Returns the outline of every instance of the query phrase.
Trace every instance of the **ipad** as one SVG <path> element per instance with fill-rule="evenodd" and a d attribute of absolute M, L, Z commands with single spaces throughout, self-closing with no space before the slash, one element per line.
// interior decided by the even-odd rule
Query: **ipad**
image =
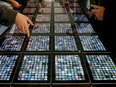
<path fill-rule="evenodd" d="M 19 71 L 17 79 L 19 81 L 47 81 L 48 79 L 48 60 L 49 56 L 47 55 L 24 55 L 24 56 L 21 67 L 20 66 L 20 71 Z"/>
<path fill-rule="evenodd" d="M 89 21 L 86 16 L 87 15 L 81 14 L 72 14 L 73 20 L 79 22 L 83 22 L 81 21 L 85 22 L 89 22 Z"/>
<path fill-rule="evenodd" d="M 77 47 L 74 36 L 55 36 L 55 51 L 77 51 L 78 50 Z"/>
<path fill-rule="evenodd" d="M 0 51 L 21 51 L 22 46 L 25 38 L 25 36 L 6 36 L 6 37 L 0 46 Z"/>
<path fill-rule="evenodd" d="M 85 80 L 85 76 L 81 62 L 80 57 L 77 55 L 55 55 L 55 80 L 58 81 L 70 81 L 81 80 L 79 81 L 84 80 Z"/>
<path fill-rule="evenodd" d="M 32 30 L 32 33 L 50 33 L 50 23 L 35 23 Z"/>
<path fill-rule="evenodd" d="M 54 14 L 54 21 L 69 21 L 69 19 L 68 14 Z"/>
<path fill-rule="evenodd" d="M 36 21 L 51 21 L 51 15 L 49 14 L 37 14 Z"/>
<path fill-rule="evenodd" d="M 75 23 L 76 28 L 78 29 L 78 33 L 95 33 L 95 31 L 90 23 Z"/>
<path fill-rule="evenodd" d="M 79 37 L 81 41 L 82 46 L 85 52 L 86 51 L 106 51 L 106 49 L 100 40 L 98 36 L 79 36 Z"/>
<path fill-rule="evenodd" d="M 48 36 L 30 36 L 30 38 L 27 46 L 26 51 L 49 51 L 49 47 L 50 37 Z"/>
<path fill-rule="evenodd" d="M 55 31 L 53 32 L 58 33 L 67 33 L 68 30 L 70 34 L 71 32 L 72 34 L 71 24 L 69 23 L 56 23 L 54 24 L 55 28 Z"/>

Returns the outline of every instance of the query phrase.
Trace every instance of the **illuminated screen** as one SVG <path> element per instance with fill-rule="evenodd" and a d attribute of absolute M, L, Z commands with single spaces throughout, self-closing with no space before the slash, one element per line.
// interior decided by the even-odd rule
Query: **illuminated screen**
<path fill-rule="evenodd" d="M 35 23 L 33 27 L 32 33 L 50 33 L 50 23 Z"/>
<path fill-rule="evenodd" d="M 83 70 L 80 58 L 78 55 L 55 55 L 55 80 L 60 81 L 64 80 L 62 81 L 73 80 L 85 80 L 85 76 Z"/>
<path fill-rule="evenodd" d="M 81 6 L 77 3 L 69 3 L 69 7 L 79 7 Z"/>
<path fill-rule="evenodd" d="M 76 44 L 74 36 L 55 36 L 55 51 L 77 51 L 78 50 Z"/>
<path fill-rule="evenodd" d="M 61 4 L 58 2 L 54 2 L 54 7 L 61 7 Z"/>
<path fill-rule="evenodd" d="M 17 80 L 28 80 L 28 81 L 32 80 L 47 81 L 48 79 L 47 74 L 48 76 L 48 55 L 25 55 L 22 62 L 22 65 L 19 72 Z"/>
<path fill-rule="evenodd" d="M 18 55 L 0 55 L 0 80 L 10 80 L 11 75 L 13 71 L 13 69 L 15 65 L 16 61 L 18 57 Z"/>
<path fill-rule="evenodd" d="M 72 16 L 74 20 L 75 21 L 79 21 L 77 22 L 81 21 L 88 22 L 89 21 L 85 15 L 83 14 L 72 14 Z"/>
<path fill-rule="evenodd" d="M 54 14 L 54 20 L 57 21 L 69 21 L 69 19 L 68 14 Z"/>
<path fill-rule="evenodd" d="M 47 14 L 38 14 L 36 18 L 36 21 L 50 21 L 51 19 L 51 15 Z"/>
<path fill-rule="evenodd" d="M 113 61 L 109 55 L 86 55 L 86 58 L 90 68 L 92 75 L 94 80 L 116 80 L 116 67 Z"/>
<path fill-rule="evenodd" d="M 79 36 L 83 47 L 84 51 L 106 51 L 105 47 L 104 46 L 100 40 L 98 36 Z"/>
<path fill-rule="evenodd" d="M 38 3 L 29 3 L 28 5 L 28 2 L 26 7 L 37 7 L 38 5 Z"/>
<path fill-rule="evenodd" d="M 78 29 L 78 33 L 95 33 L 95 32 L 90 23 L 75 23 L 76 28 Z"/>
<path fill-rule="evenodd" d="M 50 37 L 48 36 L 31 36 L 29 40 L 28 45 L 26 51 L 49 51 L 49 43 Z"/>
<path fill-rule="evenodd" d="M 55 33 L 65 33 L 69 30 L 71 31 L 68 33 L 72 33 L 71 26 L 71 24 L 69 23 L 56 23 L 54 24 L 55 28 Z"/>
<path fill-rule="evenodd" d="M 36 8 L 23 8 L 25 9 L 21 12 L 24 13 L 35 13 Z"/>
<path fill-rule="evenodd" d="M 17 28 L 16 24 L 14 24 L 9 33 L 13 34 L 16 33 L 23 33 L 20 28 Z M 27 24 L 27 25 L 29 29 L 30 24 Z"/>
<path fill-rule="evenodd" d="M 42 7 L 43 11 L 42 13 L 51 13 L 51 8 L 43 8 Z M 38 11 L 39 13 L 39 10 Z"/>
<path fill-rule="evenodd" d="M 83 10 L 80 8 L 71 8 L 73 14 L 74 13 L 83 13 Z"/>
<path fill-rule="evenodd" d="M 66 8 L 54 8 L 54 13 L 67 13 L 67 12 Z"/>
<path fill-rule="evenodd" d="M 5 39 L 0 47 L 0 51 L 20 51 L 24 40 L 25 38 L 25 36 L 7 36 L 6 39 Z"/>

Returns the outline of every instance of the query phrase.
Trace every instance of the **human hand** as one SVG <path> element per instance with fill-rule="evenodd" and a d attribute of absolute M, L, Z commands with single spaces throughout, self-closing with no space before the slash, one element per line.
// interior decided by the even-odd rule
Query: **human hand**
<path fill-rule="evenodd" d="M 28 38 L 30 35 L 29 30 L 27 24 L 28 21 L 29 23 L 29 24 L 33 25 L 33 24 L 29 18 L 24 15 L 23 15 L 19 13 L 18 12 L 15 19 L 15 23 L 18 29 L 20 29 L 23 33 L 27 33 Z"/>
<path fill-rule="evenodd" d="M 86 12 L 88 13 L 90 19 L 91 18 L 96 16 L 90 11 Z"/>
<path fill-rule="evenodd" d="M 11 4 L 13 8 L 17 8 L 17 9 L 21 6 L 23 5 L 21 5 L 16 1 L 12 0 L 11 3 Z"/>
<path fill-rule="evenodd" d="M 105 7 L 94 5 L 93 6 L 97 9 L 92 9 L 91 12 L 96 15 L 96 16 L 98 19 L 99 20 L 103 20 L 104 12 L 105 11 Z"/>

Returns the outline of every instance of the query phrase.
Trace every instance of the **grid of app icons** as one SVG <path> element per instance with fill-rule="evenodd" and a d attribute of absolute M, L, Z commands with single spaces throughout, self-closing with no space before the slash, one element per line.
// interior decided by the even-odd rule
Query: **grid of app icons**
<path fill-rule="evenodd" d="M 73 14 L 74 13 L 83 13 L 83 10 L 80 8 L 71 8 Z"/>
<path fill-rule="evenodd" d="M 25 37 L 26 36 L 7 36 L 5 40 L 3 42 L 0 47 L 0 51 L 20 51 L 24 41 Z"/>
<path fill-rule="evenodd" d="M 68 14 L 54 14 L 54 21 L 69 21 L 69 19 Z"/>
<path fill-rule="evenodd" d="M 28 45 L 26 51 L 49 51 L 49 45 L 50 37 L 48 36 L 31 36 L 29 40 Z"/>
<path fill-rule="evenodd" d="M 29 3 L 29 5 L 28 3 L 26 7 L 37 7 L 38 5 L 38 3 Z"/>
<path fill-rule="evenodd" d="M 50 21 L 51 19 L 51 15 L 49 14 L 38 14 L 36 18 L 36 21 Z"/>
<path fill-rule="evenodd" d="M 78 50 L 76 44 L 74 36 L 55 36 L 55 51 L 77 51 Z"/>
<path fill-rule="evenodd" d="M 51 13 L 51 8 L 43 8 L 42 7 L 43 11 L 42 13 Z M 39 13 L 39 8 L 38 11 Z"/>
<path fill-rule="evenodd" d="M 50 33 L 50 23 L 35 23 L 33 27 L 32 33 Z"/>
<path fill-rule="evenodd" d="M 31 81 L 47 81 L 48 79 L 48 60 L 49 56 L 47 55 L 24 55 L 24 56 L 20 70 L 18 76 L 17 80 L 21 80 L 22 82 L 22 80 Z"/>
<path fill-rule="evenodd" d="M 55 55 L 55 80 L 58 81 L 65 81 L 72 80 L 70 81 L 77 80 L 85 80 L 85 77 L 81 62 L 80 57 L 77 55 Z"/>
<path fill-rule="evenodd" d="M 72 14 L 72 16 L 74 20 L 75 21 L 79 21 L 77 22 L 81 21 L 88 22 L 89 21 L 85 15 L 83 14 Z"/>
<path fill-rule="evenodd" d="M 93 78 L 93 80 L 116 80 L 116 66 L 113 61 L 109 55 L 86 55 L 86 58 L 90 68 Z"/>
<path fill-rule="evenodd" d="M 58 2 L 54 2 L 54 7 L 61 7 L 61 4 Z"/>
<path fill-rule="evenodd" d="M 75 23 L 76 28 L 78 29 L 78 33 L 95 33 L 94 29 L 93 28 L 90 23 Z"/>
<path fill-rule="evenodd" d="M 69 3 L 69 7 L 79 7 L 81 6 L 77 3 Z"/>
<path fill-rule="evenodd" d="M 54 13 L 67 13 L 67 12 L 66 8 L 54 8 Z"/>
<path fill-rule="evenodd" d="M 46 2 L 47 4 L 46 8 L 47 7 L 51 7 L 52 5 L 52 3 L 50 2 Z"/>
<path fill-rule="evenodd" d="M 39 0 L 29 0 L 29 2 L 39 2 Z"/>
<path fill-rule="evenodd" d="M 36 8 L 23 8 L 25 9 L 21 12 L 24 13 L 35 13 Z"/>
<path fill-rule="evenodd" d="M 55 31 L 53 32 L 58 33 L 65 33 L 69 30 L 70 30 L 69 33 L 72 33 L 71 26 L 71 24 L 69 23 L 56 23 L 54 24 L 55 28 Z"/>
<path fill-rule="evenodd" d="M 82 46 L 85 52 L 86 51 L 106 51 L 106 50 L 104 46 L 100 40 L 98 36 L 79 36 L 80 40 L 81 40 Z"/>
<path fill-rule="evenodd" d="M 11 76 L 11 75 L 13 72 L 13 71 L 16 61 L 18 57 L 18 55 L 0 55 L 0 80 L 10 80 Z"/>
<path fill-rule="evenodd" d="M 17 28 L 16 24 L 14 24 L 9 33 L 13 34 L 16 33 L 24 33 L 20 30 L 22 29 Z M 26 25 L 28 26 L 29 29 L 30 24 Z"/>
<path fill-rule="evenodd" d="M 26 16 L 32 21 L 33 15 L 27 14 L 23 14 Z"/>

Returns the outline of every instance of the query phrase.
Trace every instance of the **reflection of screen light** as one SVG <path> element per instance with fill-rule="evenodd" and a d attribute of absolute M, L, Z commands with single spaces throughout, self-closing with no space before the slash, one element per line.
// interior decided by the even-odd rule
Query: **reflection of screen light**
<path fill-rule="evenodd" d="M 77 46 L 76 45 L 74 36 L 55 36 L 55 51 L 77 51 Z"/>
<path fill-rule="evenodd" d="M 49 43 L 50 37 L 48 36 L 31 36 L 29 40 L 28 45 L 26 51 L 49 51 Z"/>
<path fill-rule="evenodd" d="M 47 81 L 48 79 L 47 74 L 48 76 L 48 55 L 25 55 L 23 59 L 21 68 L 19 72 L 19 74 L 17 80 L 28 80 L 29 81 L 33 80 L 36 81 L 34 80 L 39 81 L 41 80 L 42 81 Z"/>
<path fill-rule="evenodd" d="M 93 75 L 93 79 L 96 80 L 116 80 L 116 67 L 113 61 L 109 55 L 86 55 L 87 60 L 92 74 Z"/>
<path fill-rule="evenodd" d="M 10 77 L 11 75 L 16 62 L 18 55 L 0 55 L 0 80 L 10 80 Z"/>
<path fill-rule="evenodd" d="M 106 51 L 105 47 L 104 46 L 100 40 L 98 36 L 79 36 L 83 47 L 84 51 Z"/>
<path fill-rule="evenodd" d="M 85 77 L 81 63 L 80 58 L 78 55 L 55 55 L 55 80 L 60 81 L 64 80 L 62 81 L 73 80 L 85 80 Z"/>

